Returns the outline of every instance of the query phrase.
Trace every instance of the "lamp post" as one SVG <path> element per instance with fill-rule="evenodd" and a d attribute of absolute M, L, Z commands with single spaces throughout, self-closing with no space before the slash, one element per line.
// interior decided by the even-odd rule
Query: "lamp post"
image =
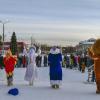
<path fill-rule="evenodd" d="M 5 24 L 9 22 L 8 20 L 6 21 L 1 21 L 0 19 L 0 22 L 3 26 L 3 31 L 2 38 L 3 42 L 2 40 L 3 44 L 2 48 L 2 52 L 4 55 L 4 45 L 5 37 L 4 39 L 5 31 Z"/>

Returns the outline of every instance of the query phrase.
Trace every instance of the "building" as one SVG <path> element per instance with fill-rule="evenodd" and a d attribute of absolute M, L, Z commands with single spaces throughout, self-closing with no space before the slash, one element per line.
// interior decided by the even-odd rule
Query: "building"
<path fill-rule="evenodd" d="M 22 52 L 23 49 L 26 44 L 23 42 L 17 42 L 18 51 L 19 53 Z M 8 49 L 10 48 L 10 42 L 4 42 L 4 52 Z M 0 48 L 0 53 L 2 53 L 2 48 Z"/>
<path fill-rule="evenodd" d="M 88 48 L 92 46 L 96 40 L 97 39 L 91 38 L 90 39 L 82 41 L 80 41 L 78 45 L 76 47 L 76 51 L 81 53 L 85 53 L 86 52 Z"/>

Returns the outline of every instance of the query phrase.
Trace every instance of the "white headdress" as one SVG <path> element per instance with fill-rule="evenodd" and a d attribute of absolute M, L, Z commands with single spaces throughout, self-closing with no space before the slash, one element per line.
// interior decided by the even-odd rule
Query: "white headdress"
<path fill-rule="evenodd" d="M 29 48 L 29 56 L 35 55 L 36 48 L 37 47 L 33 46 Z"/>
<path fill-rule="evenodd" d="M 61 53 L 60 49 L 54 46 L 54 47 L 51 48 L 50 51 L 51 54 L 56 54 Z"/>

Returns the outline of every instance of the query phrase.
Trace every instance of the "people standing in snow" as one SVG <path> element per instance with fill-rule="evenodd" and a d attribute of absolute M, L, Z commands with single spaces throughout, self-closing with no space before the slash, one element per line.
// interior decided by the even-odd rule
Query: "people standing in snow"
<path fill-rule="evenodd" d="M 41 55 L 38 55 L 36 58 L 36 63 L 37 67 L 41 67 L 41 63 L 42 59 Z"/>
<path fill-rule="evenodd" d="M 13 73 L 16 62 L 17 58 L 13 57 L 10 49 L 8 49 L 4 58 L 4 64 L 7 78 L 7 85 L 9 86 L 13 85 Z"/>
<path fill-rule="evenodd" d="M 25 78 L 25 80 L 29 82 L 29 85 L 33 85 L 34 84 L 34 80 L 35 80 L 37 76 L 37 72 L 36 61 L 35 63 L 36 57 L 35 53 L 36 49 L 35 46 L 31 46 L 33 47 L 30 47 L 28 57 L 28 65 L 26 69 Z"/>
<path fill-rule="evenodd" d="M 23 67 L 26 67 L 27 65 L 27 51 L 25 47 L 24 46 L 23 52 L 22 61 Z"/>
<path fill-rule="evenodd" d="M 62 80 L 62 57 L 61 50 L 55 46 L 53 48 L 52 47 L 48 56 L 48 62 L 50 66 L 50 73 L 49 71 L 50 77 L 50 83 L 53 89 L 54 88 L 59 88 L 59 86 Z"/>
<path fill-rule="evenodd" d="M 43 64 L 44 62 L 44 67 L 45 67 L 49 66 L 47 65 L 48 61 L 47 63 L 48 58 L 46 53 L 44 56 Z"/>
<path fill-rule="evenodd" d="M 81 67 L 82 65 L 82 73 L 86 72 L 85 71 L 85 68 L 86 66 L 84 62 L 83 61 Z"/>

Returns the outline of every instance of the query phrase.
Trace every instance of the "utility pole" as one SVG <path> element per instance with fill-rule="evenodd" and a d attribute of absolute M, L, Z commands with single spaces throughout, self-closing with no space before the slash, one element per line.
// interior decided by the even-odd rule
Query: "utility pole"
<path fill-rule="evenodd" d="M 5 35 L 5 24 L 9 22 L 8 20 L 6 21 L 1 21 L 0 19 L 0 22 L 3 26 L 3 31 L 2 38 L 3 42 L 2 40 L 3 44 L 2 49 L 2 54 L 4 54 L 4 47 Z"/>

